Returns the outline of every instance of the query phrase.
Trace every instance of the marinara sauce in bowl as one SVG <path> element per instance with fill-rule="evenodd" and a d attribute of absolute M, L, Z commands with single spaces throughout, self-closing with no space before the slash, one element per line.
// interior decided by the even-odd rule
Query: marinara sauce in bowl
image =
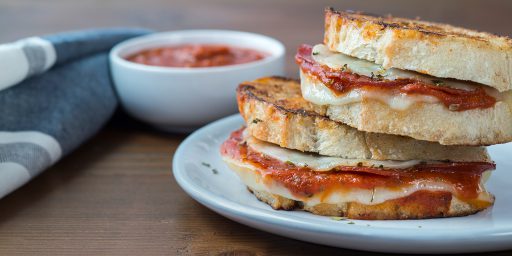
<path fill-rule="evenodd" d="M 112 77 L 123 108 L 133 116 L 164 130 L 173 131 L 190 131 L 212 121 L 237 111 L 235 90 L 239 83 L 265 76 L 284 75 L 284 46 L 277 40 L 261 35 L 245 32 L 218 30 L 190 30 L 158 33 L 128 40 L 117 45 L 110 51 L 110 61 Z"/>
<path fill-rule="evenodd" d="M 262 59 L 270 54 L 252 49 L 220 44 L 191 44 L 183 44 L 179 45 L 154 48 L 142 51 L 126 58 L 127 60 L 138 63 L 147 65 L 167 67 L 183 67 L 187 68 L 208 67 L 212 67 L 232 65 L 242 64 L 257 61 Z"/>

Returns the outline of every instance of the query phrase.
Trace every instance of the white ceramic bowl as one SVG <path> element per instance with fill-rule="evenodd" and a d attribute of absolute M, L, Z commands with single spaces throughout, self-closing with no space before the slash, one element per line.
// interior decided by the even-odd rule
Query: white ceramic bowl
<path fill-rule="evenodd" d="M 184 31 L 163 32 L 135 38 L 123 42 L 115 46 L 110 53 L 110 60 L 111 72 L 117 93 L 124 108 L 128 113 L 137 118 L 161 129 L 169 131 L 190 131 L 219 118 L 237 112 L 235 90 L 239 83 L 265 76 L 284 74 L 284 61 L 285 49 L 282 43 L 272 38 L 257 34 L 244 32 L 220 30 L 186 30 Z M 253 49 L 265 52 L 270 55 L 264 59 L 244 64 L 217 67 L 197 68 L 182 68 L 151 66 L 127 61 L 126 57 L 145 49 L 186 43 L 203 43 L 224 44 Z"/>

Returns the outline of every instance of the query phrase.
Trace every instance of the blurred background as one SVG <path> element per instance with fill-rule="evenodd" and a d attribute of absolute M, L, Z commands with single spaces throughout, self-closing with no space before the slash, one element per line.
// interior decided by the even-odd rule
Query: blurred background
<path fill-rule="evenodd" d="M 150 0 L 138 1 L 116 0 L 83 0 L 79 1 L 61 0 L 0 0 L 0 42 L 5 42 L 32 35 L 51 33 L 68 30 L 96 27 L 125 26 L 145 27 L 161 31 L 199 28 L 212 29 L 216 28 L 248 31 L 265 34 L 276 38 L 284 43 L 288 51 L 288 59 L 287 72 L 289 76 L 297 76 L 297 69 L 292 63 L 292 54 L 300 43 L 316 43 L 321 40 L 323 28 L 323 11 L 326 6 L 331 6 L 337 9 L 353 9 L 378 14 L 390 14 L 412 18 L 419 17 L 426 20 L 448 23 L 498 34 L 511 36 L 512 12 L 512 0 L 431 0 L 427 1 L 415 0 L 345 0 L 331 1 L 321 0 L 317 1 L 299 0 L 259 0 L 255 1 L 243 0 L 189 0 L 185 1 L 169 0 Z"/>

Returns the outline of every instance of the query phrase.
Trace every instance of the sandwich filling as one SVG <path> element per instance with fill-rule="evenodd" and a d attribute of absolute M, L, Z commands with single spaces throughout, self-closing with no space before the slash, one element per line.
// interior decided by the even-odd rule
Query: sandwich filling
<path fill-rule="evenodd" d="M 409 196 L 417 192 L 444 192 L 451 193 L 455 199 L 480 208 L 489 207 L 493 202 L 493 196 L 485 191 L 483 184 L 490 173 L 495 167 L 494 163 L 484 162 L 453 162 L 431 161 L 376 161 L 365 159 L 346 159 L 334 157 L 325 157 L 282 148 L 273 144 L 257 140 L 245 134 L 243 128 L 232 133 L 230 137 L 221 147 L 221 153 L 226 162 L 235 161 L 254 171 L 242 172 L 237 172 L 246 185 L 254 189 L 263 190 L 311 205 L 323 203 L 332 203 L 355 202 L 371 205 Z"/>
<path fill-rule="evenodd" d="M 302 88 L 304 97 L 314 103 L 322 105 L 330 104 L 335 105 L 347 104 L 360 101 L 364 98 L 376 99 L 388 104 L 392 108 L 402 110 L 417 102 L 436 103 L 442 103 L 449 111 L 462 111 L 466 110 L 492 108 L 500 98 L 500 94 L 496 89 L 471 82 L 437 78 L 415 72 L 391 68 L 386 70 L 379 65 L 368 61 L 359 59 L 340 53 L 331 52 L 326 46 L 320 44 L 315 46 L 303 45 L 299 48 L 295 58 L 300 67 L 302 75 L 307 74 L 325 86 L 318 86 L 310 85 Z"/>

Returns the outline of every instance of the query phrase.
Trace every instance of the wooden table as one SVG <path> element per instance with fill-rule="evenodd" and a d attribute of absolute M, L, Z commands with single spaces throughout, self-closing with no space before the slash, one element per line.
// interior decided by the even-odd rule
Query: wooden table
<path fill-rule="evenodd" d="M 194 201 L 179 188 L 171 174 L 172 155 L 185 135 L 158 133 L 119 112 L 105 129 L 75 152 L 28 184 L 0 201 L 0 255 L 14 254 L 61 255 L 79 254 L 94 255 L 186 255 L 195 254 L 230 255 L 283 255 L 339 254 L 368 255 L 372 253 L 345 250 L 311 244 L 281 237 L 240 225 L 216 214 Z M 36 1 L 19 0 L 8 1 L 0 0 L 0 43 L 27 36 L 82 28 L 112 26 L 139 26 L 162 30 L 198 28 L 215 28 L 243 30 L 266 34 L 284 42 L 288 50 L 287 73 L 295 78 L 297 71 L 291 57 L 298 44 L 320 42 L 322 37 L 323 10 L 325 6 L 412 17 L 420 16 L 425 19 L 456 24 L 511 36 L 512 1 L 373 1 L 261 1 L 236 1 L 232 0 L 202 1 L 191 0 L 183 1 L 148 0 L 136 2 L 118 0 L 102 1 Z M 512 252 L 500 252 L 492 255 L 510 255 Z"/>

